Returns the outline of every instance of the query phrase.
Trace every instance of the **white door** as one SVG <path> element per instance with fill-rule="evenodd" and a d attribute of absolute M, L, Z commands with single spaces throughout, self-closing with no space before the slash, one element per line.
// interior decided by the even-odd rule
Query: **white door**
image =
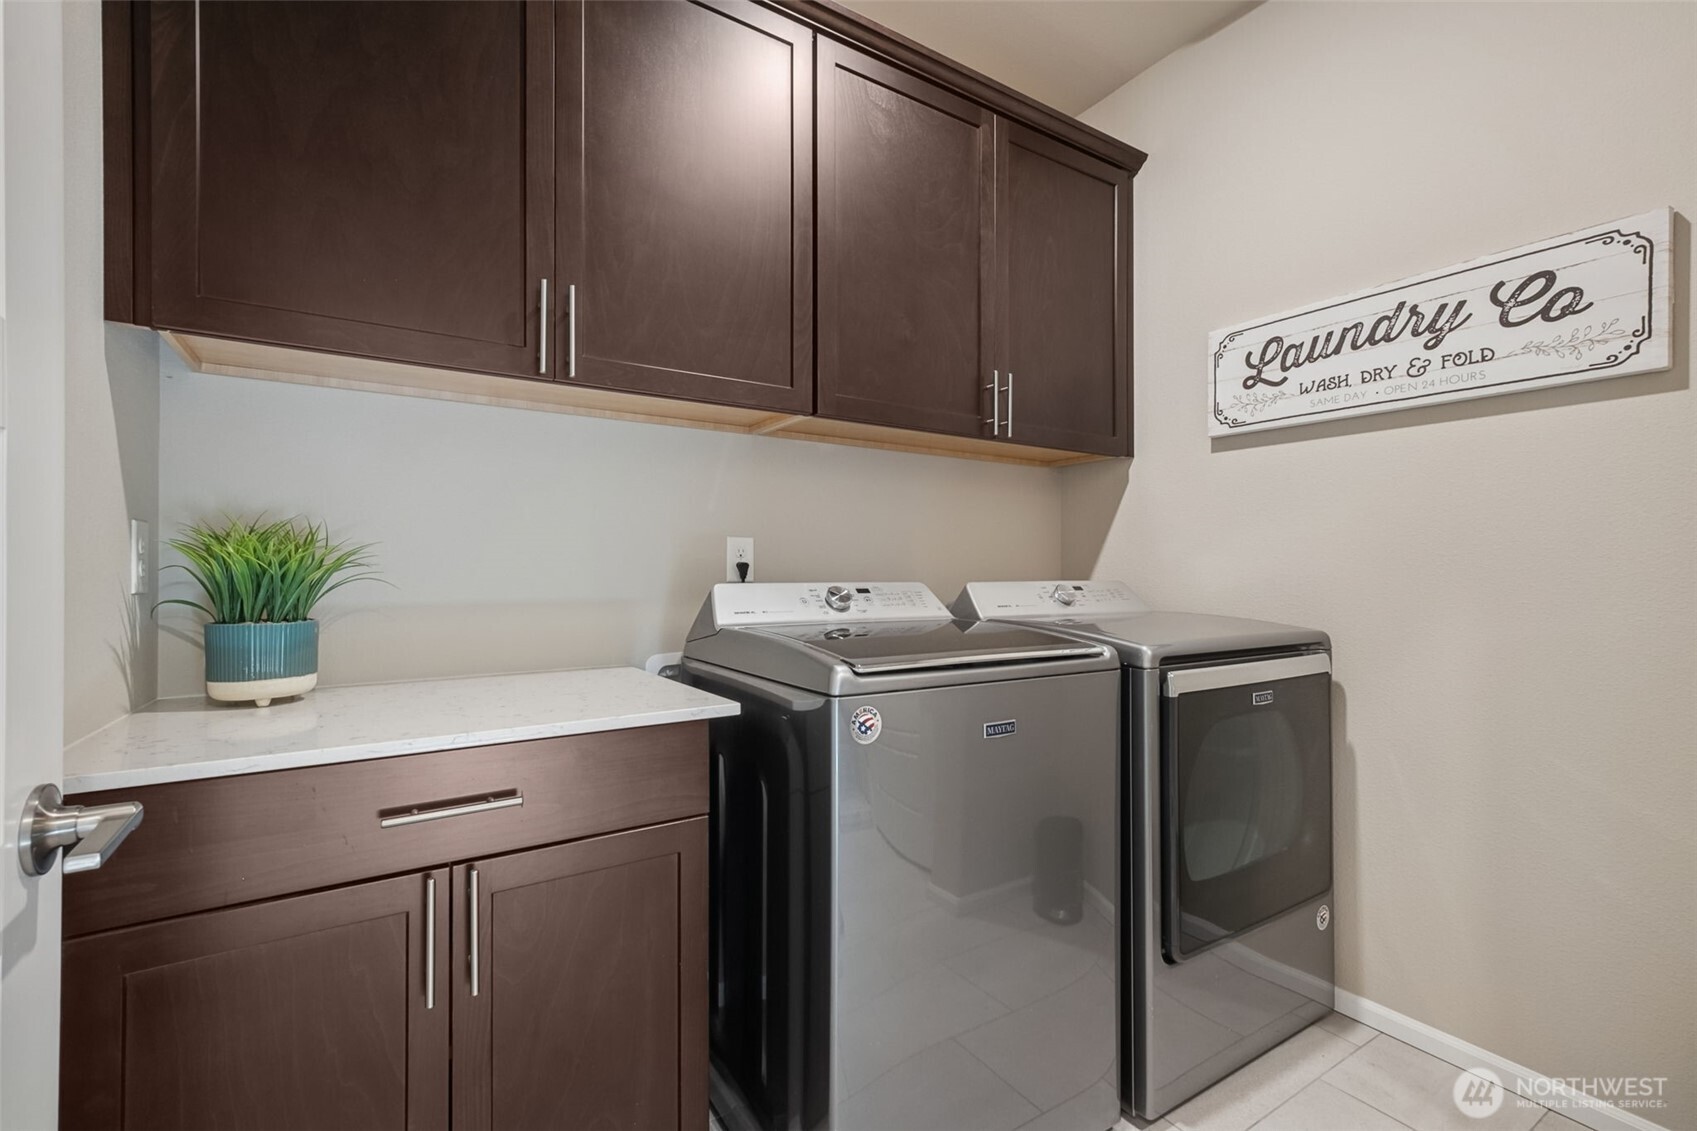
<path fill-rule="evenodd" d="M 3 113 L 0 177 L 3 188 L 3 222 L 0 227 L 0 461 L 0 674 L 0 830 L 0 1086 L 0 1129 L 19 1131 L 52 1128 L 56 1125 L 59 1039 L 61 868 L 41 877 L 25 876 L 17 849 L 18 825 L 27 796 L 38 784 L 62 782 L 65 363 L 64 210 L 62 11 L 58 5 L 7 0 L 0 6 L 0 109 Z"/>

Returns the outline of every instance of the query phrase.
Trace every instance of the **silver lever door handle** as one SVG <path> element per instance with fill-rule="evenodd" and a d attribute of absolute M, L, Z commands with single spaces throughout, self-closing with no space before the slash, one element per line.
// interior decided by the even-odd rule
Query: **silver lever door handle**
<path fill-rule="evenodd" d="M 65 850 L 64 871 L 70 873 L 97 869 L 107 861 L 126 836 L 141 822 L 144 807 L 137 801 L 94 806 L 65 806 L 59 788 L 49 783 L 36 788 L 27 799 L 19 830 L 18 840 L 21 866 L 26 875 L 43 875 L 49 872 L 60 851 Z"/>

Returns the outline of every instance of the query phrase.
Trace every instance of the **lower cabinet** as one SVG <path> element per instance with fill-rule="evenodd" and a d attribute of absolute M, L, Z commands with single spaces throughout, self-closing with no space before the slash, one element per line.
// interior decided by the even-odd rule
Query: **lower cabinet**
<path fill-rule="evenodd" d="M 707 1119 L 706 1012 L 706 818 L 697 818 L 89 935 L 65 944 L 60 1127 L 209 1129 L 476 1128 L 706 1128 Z"/>
<path fill-rule="evenodd" d="M 429 881 L 445 896 L 450 872 L 439 870 L 111 931 L 70 941 L 64 948 L 60 1128 L 170 1128 L 230 1131 L 240 1128 L 426 1128 L 446 1126 L 448 1116 L 450 1005 L 447 993 L 428 993 L 432 975 L 442 988 L 448 973 L 448 950 L 429 941 L 448 937 L 448 901 L 438 899 L 434 924 L 425 916 Z M 434 971 L 425 963 L 434 948 Z"/>
<path fill-rule="evenodd" d="M 454 868 L 456 952 L 453 1011 L 453 1126 L 468 1129 L 549 1128 L 643 1129 L 707 1127 L 707 980 L 706 819 L 697 819 L 467 864 Z"/>

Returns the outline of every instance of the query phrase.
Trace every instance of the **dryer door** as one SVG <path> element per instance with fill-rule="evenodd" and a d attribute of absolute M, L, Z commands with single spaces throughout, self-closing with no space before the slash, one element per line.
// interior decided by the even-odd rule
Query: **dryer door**
<path fill-rule="evenodd" d="M 1163 946 L 1168 961 L 1178 962 L 1251 929 L 1329 890 L 1332 881 L 1331 760 L 1329 656 L 1309 654 L 1169 671 L 1163 677 L 1161 802 L 1164 843 Z"/>

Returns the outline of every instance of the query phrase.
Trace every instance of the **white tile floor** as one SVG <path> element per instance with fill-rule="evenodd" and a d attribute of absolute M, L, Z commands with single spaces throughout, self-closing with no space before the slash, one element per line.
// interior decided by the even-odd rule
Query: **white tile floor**
<path fill-rule="evenodd" d="M 1143 1125 L 1158 1131 L 1436 1131 L 1472 1131 L 1476 1128 L 1510 1131 L 1582 1131 L 1582 1124 L 1508 1094 L 1494 1114 L 1482 1119 L 1462 1114 L 1452 1099 L 1458 1068 L 1340 1014 L 1332 1014 L 1154 1123 Z"/>
<path fill-rule="evenodd" d="M 837 1052 L 838 1125 L 860 1131 L 1103 1131 L 1101 1113 L 1115 1111 L 1113 1037 L 1113 926 L 1095 909 L 1073 926 L 1059 927 L 1034 915 L 1024 890 L 970 911 L 943 909 L 928 887 L 929 873 L 892 850 L 861 801 L 843 830 L 838 861 L 844 930 L 839 952 Z M 1451 1099 L 1459 1069 L 1376 1030 L 1332 1013 L 1146 1128 L 1170 1131 L 1580 1131 L 1581 1124 L 1509 1095 L 1488 1119 L 1465 1116 Z M 1207 999 L 1209 981 L 1185 1004 L 1226 1044 L 1291 1007 L 1288 1000 L 1255 1001 L 1252 994 Z"/>
<path fill-rule="evenodd" d="M 1129 1125 L 1154 1131 L 1516 1131 L 1584 1131 L 1583 1124 L 1509 1095 L 1493 1115 L 1481 1119 L 1462 1115 L 1451 1098 L 1458 1070 L 1450 1064 L 1339 1014 L 1332 1014 L 1156 1122 Z M 985 1131 L 990 1128 L 1016 1128 L 1020 1131 L 1108 1131 L 1079 1123 L 1068 1107 L 1085 1112 L 1101 1110 L 1100 1096 L 1090 1094 L 1110 1086 L 1096 1080 L 1073 1099 L 1042 1114 L 1000 1085 L 999 1075 L 956 1040 L 943 1040 L 905 1060 L 890 1072 L 892 1089 L 879 1093 L 904 1115 L 899 1122 L 883 1119 L 875 1109 L 855 1110 L 855 1125 L 890 1131 Z M 982 1079 L 982 1103 L 963 1109 L 954 1090 L 934 1087 L 938 1077 L 961 1081 L 974 1074 Z"/>

